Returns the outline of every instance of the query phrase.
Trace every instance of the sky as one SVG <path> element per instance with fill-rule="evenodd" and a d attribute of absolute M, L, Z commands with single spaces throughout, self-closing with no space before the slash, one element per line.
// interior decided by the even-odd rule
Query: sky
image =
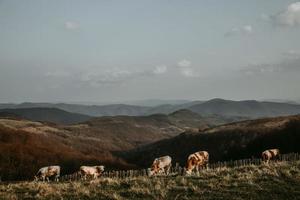
<path fill-rule="evenodd" d="M 300 2 L 287 0 L 156 0 L 25 0 L 0 0 L 0 102 L 111 102 L 147 99 L 172 99 L 203 100 L 214 98 L 221 98 L 237 100 L 250 99 L 275 99 L 300 100 Z"/>

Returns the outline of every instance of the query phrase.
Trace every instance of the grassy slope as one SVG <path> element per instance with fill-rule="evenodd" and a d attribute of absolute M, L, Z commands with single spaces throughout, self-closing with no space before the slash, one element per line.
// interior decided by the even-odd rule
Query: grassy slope
<path fill-rule="evenodd" d="M 42 183 L 26 182 L 10 184 L 0 184 L 0 196 L 4 199 L 100 199 L 194 199 L 275 199 L 299 199 L 300 195 L 300 161 L 290 163 L 284 162 L 258 166 L 250 166 L 235 168 L 223 168 L 216 170 L 208 170 L 201 173 L 199 177 L 160 177 L 150 178 L 144 177 L 120 180 L 107 178 L 89 182 L 53 183 Z"/>
<path fill-rule="evenodd" d="M 257 119 L 227 124 L 210 129 L 205 130 L 197 133 L 188 131 L 173 138 L 163 140 L 125 152 L 122 155 L 127 162 L 143 167 L 149 166 L 154 158 L 156 158 L 162 155 L 168 155 L 172 157 L 173 162 L 178 162 L 183 166 L 186 162 L 186 160 L 190 153 L 201 150 L 205 150 L 209 152 L 211 162 L 215 162 L 229 160 L 247 159 L 253 157 L 260 157 L 263 150 L 273 148 L 279 148 L 282 153 L 296 152 L 300 152 L 300 148 L 299 144 L 300 138 L 300 115 L 294 116 Z"/>

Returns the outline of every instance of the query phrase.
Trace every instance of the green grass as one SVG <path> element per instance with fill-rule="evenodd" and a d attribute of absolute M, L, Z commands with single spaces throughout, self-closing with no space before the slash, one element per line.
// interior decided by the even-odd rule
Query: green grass
<path fill-rule="evenodd" d="M 296 162 L 288 162 L 272 163 L 268 165 L 254 166 L 249 166 L 234 168 L 222 168 L 215 170 L 209 170 L 201 172 L 199 176 L 189 177 L 178 176 L 170 177 L 157 177 L 151 178 L 145 177 L 118 179 L 103 178 L 98 180 L 83 182 L 43 183 L 40 182 L 0 183 L 0 199 L 96 199 L 103 199 L 107 200 L 112 199 L 182 199 L 228 199 L 232 200 L 237 199 L 273 199 L 275 200 L 300 199 L 300 161 Z"/>

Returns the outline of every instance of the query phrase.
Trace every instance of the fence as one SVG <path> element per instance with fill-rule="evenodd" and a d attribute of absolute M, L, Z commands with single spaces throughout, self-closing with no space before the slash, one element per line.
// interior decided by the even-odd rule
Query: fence
<path fill-rule="evenodd" d="M 235 160 L 220 162 L 210 163 L 208 167 L 209 168 L 203 168 L 201 169 L 215 170 L 217 169 L 226 167 L 227 168 L 231 168 L 244 166 L 253 165 L 260 165 L 264 162 L 261 159 L 257 158 L 253 158 L 251 159 Z M 148 176 L 148 169 L 142 169 L 140 170 L 117 170 L 107 171 L 103 173 L 102 173 L 101 177 L 114 178 L 130 178 L 144 176 Z M 275 161 L 295 161 L 300 160 L 300 154 L 298 153 L 291 153 L 289 154 L 284 154 L 280 155 L 278 159 Z M 184 175 L 185 173 L 185 168 L 182 167 L 177 163 L 172 167 L 170 171 L 170 176 Z M 60 180 L 65 181 L 69 181 L 80 180 L 82 176 L 78 173 L 73 173 L 75 174 L 65 175 L 60 178 Z"/>

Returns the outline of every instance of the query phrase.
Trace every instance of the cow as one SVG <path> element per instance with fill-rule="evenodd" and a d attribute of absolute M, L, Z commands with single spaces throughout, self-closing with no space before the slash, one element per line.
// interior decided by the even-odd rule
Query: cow
<path fill-rule="evenodd" d="M 280 153 L 279 149 L 269 149 L 262 152 L 262 160 L 266 162 L 267 163 L 269 163 L 270 160 L 274 160 L 279 158 Z"/>
<path fill-rule="evenodd" d="M 55 182 L 56 181 L 59 181 L 60 173 L 60 166 L 48 166 L 40 168 L 38 172 L 37 173 L 34 178 L 36 182 L 37 181 L 40 180 L 45 181 L 46 179 L 49 183 L 49 178 L 54 177 Z"/>
<path fill-rule="evenodd" d="M 102 173 L 103 171 L 104 173 L 104 166 L 102 165 L 98 166 L 81 166 L 80 169 L 80 173 L 84 181 L 85 180 L 86 180 L 88 176 L 93 177 L 95 179 L 99 177 Z"/>
<path fill-rule="evenodd" d="M 187 160 L 186 169 L 186 173 L 187 175 L 191 175 L 192 172 L 195 168 L 197 172 L 199 171 L 200 167 L 204 166 L 206 167 L 208 166 L 209 158 L 209 153 L 206 151 L 199 151 L 189 155 Z"/>
<path fill-rule="evenodd" d="M 161 173 L 163 173 L 167 175 L 169 174 L 171 166 L 172 166 L 172 158 L 169 156 L 162 156 L 164 157 L 155 158 L 150 169 L 149 176 L 155 175 Z"/>

